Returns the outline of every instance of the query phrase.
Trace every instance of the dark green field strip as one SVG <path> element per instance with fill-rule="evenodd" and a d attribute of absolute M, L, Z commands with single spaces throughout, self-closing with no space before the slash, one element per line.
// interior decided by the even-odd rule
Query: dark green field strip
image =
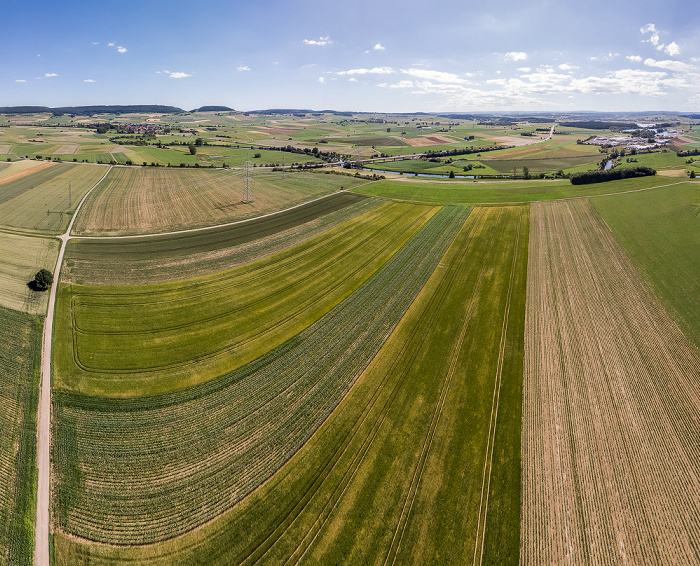
<path fill-rule="evenodd" d="M 57 386 L 95 395 L 124 396 L 162 393 L 211 379 L 253 360 L 289 339 L 319 318 L 351 293 L 394 254 L 436 211 L 435 207 L 387 203 L 312 240 L 276 255 L 231 271 L 173 283 L 140 287 L 88 287 L 65 285 L 59 291 L 57 326 L 60 330 L 55 362 Z"/>
<path fill-rule="evenodd" d="M 66 172 L 72 165 L 53 165 L 6 183 L 0 184 L 0 204 L 9 201 L 38 186 L 44 183 L 50 182 Z"/>
<path fill-rule="evenodd" d="M 276 349 L 236 371 L 205 384 L 168 395 L 128 400 L 115 400 L 55 392 L 54 457 L 56 478 L 56 519 L 62 530 L 88 539 L 119 544 L 139 544 L 168 539 L 187 532 L 226 512 L 268 479 L 303 446 L 337 406 L 389 336 L 434 270 L 470 211 L 463 207 L 444 207 L 366 282 L 325 316 Z"/>
<path fill-rule="evenodd" d="M 700 348 L 700 216 L 695 212 L 700 202 L 700 184 L 685 183 L 656 190 L 626 195 L 619 195 L 590 199 L 636 266 L 670 314 L 690 341 Z"/>
<path fill-rule="evenodd" d="M 34 523 L 36 508 L 36 439 L 41 349 L 42 323 L 40 319 L 5 309 L 0 309 L 0 399 L 0 564 L 31 564 L 34 550 Z"/>
<path fill-rule="evenodd" d="M 77 239 L 71 240 L 66 250 L 66 261 L 95 261 L 111 263 L 115 266 L 119 265 L 124 261 L 137 261 L 170 262 L 186 258 L 196 253 L 211 253 L 247 243 L 308 222 L 357 202 L 365 196 L 347 192 L 339 192 L 292 209 L 242 223 L 197 231 L 141 238 Z"/>

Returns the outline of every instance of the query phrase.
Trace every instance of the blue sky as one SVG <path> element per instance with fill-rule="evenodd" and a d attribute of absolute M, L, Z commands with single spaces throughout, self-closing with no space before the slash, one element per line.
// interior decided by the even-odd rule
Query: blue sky
<path fill-rule="evenodd" d="M 0 37 L 0 105 L 165 104 L 190 109 L 209 104 L 226 105 L 236 109 L 297 108 L 393 112 L 435 111 L 552 110 L 644 111 L 649 110 L 700 111 L 700 17 L 694 3 L 680 0 L 631 1 L 567 0 L 412 1 L 269 0 L 264 2 L 149 0 L 47 2 L 40 0 L 27 4 L 3 1 L 3 28 Z"/>

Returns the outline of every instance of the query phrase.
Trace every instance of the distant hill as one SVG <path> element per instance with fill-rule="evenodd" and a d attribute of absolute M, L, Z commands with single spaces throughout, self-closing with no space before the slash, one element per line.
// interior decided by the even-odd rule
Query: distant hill
<path fill-rule="evenodd" d="M 198 108 L 191 111 L 192 112 L 221 112 L 236 111 L 229 107 L 225 106 L 203 106 Z"/>
<path fill-rule="evenodd" d="M 25 114 L 50 112 L 56 115 L 67 114 L 79 114 L 83 115 L 106 114 L 141 113 L 158 113 L 165 114 L 184 113 L 183 109 L 171 106 L 155 105 L 95 105 L 91 106 L 57 107 L 53 108 L 41 106 L 28 106 L 0 107 L 0 114 Z"/>

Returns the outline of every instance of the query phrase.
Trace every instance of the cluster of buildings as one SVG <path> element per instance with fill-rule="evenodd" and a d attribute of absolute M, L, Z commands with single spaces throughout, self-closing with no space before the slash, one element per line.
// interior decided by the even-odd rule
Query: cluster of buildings
<path fill-rule="evenodd" d="M 676 130 L 668 130 L 661 132 L 657 132 L 654 138 L 641 137 L 637 136 L 598 136 L 583 142 L 584 144 L 610 147 L 619 146 L 624 146 L 629 149 L 646 150 L 665 147 L 670 143 L 671 139 L 677 136 L 679 132 Z"/>

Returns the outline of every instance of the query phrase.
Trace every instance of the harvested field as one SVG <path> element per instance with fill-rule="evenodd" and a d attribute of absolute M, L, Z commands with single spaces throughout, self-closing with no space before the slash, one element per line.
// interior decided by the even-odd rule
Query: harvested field
<path fill-rule="evenodd" d="M 687 183 L 626 195 L 620 195 L 591 199 L 591 201 L 627 252 L 639 271 L 688 338 L 700 349 L 700 244 L 700 218 L 696 212 L 700 197 L 700 184 Z"/>
<path fill-rule="evenodd" d="M 337 191 L 341 188 L 352 188 L 365 181 L 343 176 L 298 173 L 282 175 L 278 172 L 256 172 L 251 183 L 252 203 L 243 203 L 244 181 L 242 172 L 230 170 L 190 170 L 175 168 L 115 168 L 99 188 L 91 194 L 74 226 L 75 233 L 85 235 L 119 235 L 162 232 L 220 224 L 273 212 Z"/>
<path fill-rule="evenodd" d="M 227 511 L 267 480 L 307 442 L 340 402 L 375 355 L 430 276 L 470 211 L 462 207 L 447 207 L 436 213 L 389 261 L 342 303 L 294 338 L 249 365 L 209 383 L 174 394 L 124 401 L 58 393 L 54 396 L 55 413 L 54 460 L 57 480 L 56 524 L 66 533 L 115 544 L 132 544 L 165 540 L 199 526 Z M 241 531 L 228 534 L 238 544 L 246 538 Z M 85 550 L 115 552 L 111 548 L 86 545 Z M 70 563 L 72 550 L 60 558 L 61 563 Z M 282 494 L 285 499 L 302 495 L 298 492 Z M 125 558 L 131 549 L 123 549 Z"/>
<path fill-rule="evenodd" d="M 59 289 L 56 323 L 58 341 L 54 348 L 55 388 L 90 394 L 121 397 L 161 393 L 186 387 L 209 380 L 251 361 L 297 334 L 350 294 L 393 255 L 437 210 L 429 206 L 388 203 L 340 225 L 333 230 L 283 252 L 232 270 L 177 282 L 128 287 L 96 287 L 64 285 Z"/>
<path fill-rule="evenodd" d="M 422 136 L 411 138 L 406 138 L 402 139 L 397 137 L 397 141 L 402 141 L 406 144 L 412 147 L 418 147 L 435 145 L 444 144 L 449 144 L 456 143 L 455 140 L 444 136 L 438 136 L 435 135 L 431 136 Z"/>
<path fill-rule="evenodd" d="M 70 164 L 54 164 L 53 166 L 33 171 L 29 174 L 0 185 L 0 226 L 22 230 L 46 233 L 60 233 L 65 230 L 70 220 L 69 213 L 74 210 L 80 200 L 107 172 L 109 168 L 97 166 L 85 166 Z M 69 208 L 69 185 L 72 198 Z"/>
<path fill-rule="evenodd" d="M 583 201 L 533 205 L 529 256 L 524 375 L 521 564 L 700 564 L 700 395 L 700 357 L 667 314 L 591 204 Z"/>
<path fill-rule="evenodd" d="M 36 509 L 36 431 L 42 327 L 41 319 L 0 308 L 0 420 L 0 564 L 31 564 L 33 556 L 34 524 Z"/>
<path fill-rule="evenodd" d="M 55 269 L 59 248 L 59 241 L 54 239 L 26 236 L 0 232 L 0 307 L 7 308 L 34 315 L 45 315 L 48 301 L 48 293 L 33 291 L 26 285 L 33 280 L 38 270 L 44 268 L 51 271 Z"/>
<path fill-rule="evenodd" d="M 61 275 L 62 281 L 90 285 L 135 285 L 178 280 L 230 269 L 276 253 L 310 239 L 382 204 L 383 200 L 345 192 L 336 193 L 296 208 L 238 224 L 196 232 L 140 238 L 100 239 L 73 239 L 68 243 Z"/>
<path fill-rule="evenodd" d="M 16 161 L 5 165 L 0 172 L 0 184 L 8 183 L 25 176 L 46 168 L 53 166 L 54 162 L 46 161 L 23 160 L 21 161 Z"/>

